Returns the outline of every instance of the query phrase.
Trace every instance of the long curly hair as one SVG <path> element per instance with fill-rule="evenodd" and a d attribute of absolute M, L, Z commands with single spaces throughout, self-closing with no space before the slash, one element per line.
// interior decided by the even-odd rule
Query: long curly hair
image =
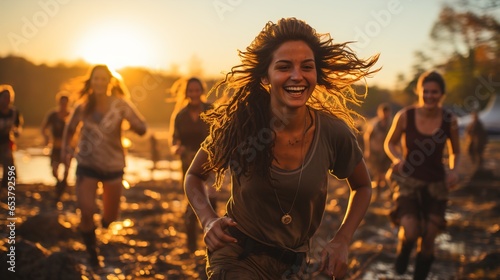
<path fill-rule="evenodd" d="M 378 54 L 366 60 L 359 59 L 348 46 L 350 42 L 334 44 L 330 34 L 320 34 L 305 22 L 295 18 L 284 18 L 275 23 L 269 21 L 245 51 L 238 51 L 242 64 L 233 67 L 223 80 L 216 84 L 210 92 L 218 95 L 231 96 L 223 103 L 219 104 L 201 117 L 210 124 L 210 135 L 201 145 L 208 155 L 208 161 L 204 164 L 204 169 L 216 171 L 215 186 L 220 189 L 225 171 L 229 168 L 237 174 L 237 180 L 242 174 L 249 175 L 259 171 L 266 179 L 271 180 L 270 168 L 274 158 L 273 151 L 275 134 L 271 124 L 273 116 L 270 106 L 270 94 L 262 82 L 262 78 L 266 76 L 275 51 L 286 41 L 303 41 L 310 47 L 314 55 L 317 74 L 317 85 L 307 104 L 311 107 L 338 117 L 354 130 L 356 130 L 354 119 L 361 116 L 349 108 L 349 103 L 359 105 L 366 93 L 358 94 L 351 85 L 378 71 L 369 69 L 378 61 Z"/>

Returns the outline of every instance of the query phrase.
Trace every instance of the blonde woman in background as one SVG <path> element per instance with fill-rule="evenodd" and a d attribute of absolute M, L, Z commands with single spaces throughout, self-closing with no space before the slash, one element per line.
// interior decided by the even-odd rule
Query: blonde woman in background
<path fill-rule="evenodd" d="M 109 224 L 118 218 L 125 162 L 124 149 L 121 142 L 122 124 L 126 120 L 130 125 L 130 129 L 140 135 L 145 135 L 147 127 L 144 117 L 139 113 L 134 105 L 129 101 L 127 91 L 118 77 L 114 75 L 106 65 L 96 65 L 91 70 L 81 92 L 81 98 L 69 120 L 63 135 L 62 154 L 62 159 L 66 159 L 67 152 L 72 153 L 69 143 L 80 124 L 81 126 L 80 134 L 75 155 L 77 161 L 76 178 L 76 189 L 77 203 L 81 213 L 81 219 L 79 229 L 90 257 L 90 264 L 95 267 L 100 265 L 98 258 L 95 229 L 94 214 L 96 210 L 96 195 L 98 183 L 102 181 L 103 191 L 102 197 L 103 207 L 101 224 L 103 228 L 107 228 Z"/>

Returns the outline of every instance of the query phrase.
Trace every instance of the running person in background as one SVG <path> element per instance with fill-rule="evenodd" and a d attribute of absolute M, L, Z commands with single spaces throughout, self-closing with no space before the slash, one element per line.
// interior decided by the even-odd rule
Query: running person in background
<path fill-rule="evenodd" d="M 187 171 L 195 155 L 204 139 L 208 136 L 209 130 L 208 124 L 201 120 L 200 114 L 205 112 L 212 106 L 202 100 L 206 88 L 200 79 L 193 77 L 189 79 L 181 79 L 174 83 L 171 90 L 178 98 L 177 107 L 174 111 L 171 119 L 173 122 L 171 152 L 181 157 L 183 177 L 185 177 Z M 200 230 L 201 230 L 196 216 L 188 203 L 184 216 L 187 236 L 187 247 L 193 253 L 198 249 L 197 242 Z M 216 208 L 216 198 L 211 190 L 210 201 L 212 206 Z"/>
<path fill-rule="evenodd" d="M 391 163 L 390 159 L 385 152 L 384 147 L 384 142 L 392 123 L 392 111 L 388 103 L 382 103 L 377 108 L 377 116 L 368 122 L 366 131 L 364 133 L 364 156 L 372 176 L 374 183 L 375 194 L 374 198 L 378 198 L 382 190 L 387 184 L 385 177 Z"/>
<path fill-rule="evenodd" d="M 41 132 L 44 138 L 44 145 L 47 147 L 52 139 L 52 145 L 51 150 L 50 161 L 52 169 L 52 174 L 57 181 L 55 190 L 56 192 L 56 200 L 58 202 L 67 185 L 68 168 L 64 168 L 63 178 L 60 181 L 59 176 L 59 168 L 61 164 L 66 165 L 70 165 L 61 161 L 61 151 L 63 134 L 66 122 L 70 114 L 69 108 L 69 95 L 65 92 L 59 92 L 56 96 L 58 107 L 48 112 L 41 126 Z"/>
<path fill-rule="evenodd" d="M 472 162 L 476 165 L 478 170 L 482 170 L 483 162 L 484 151 L 488 142 L 488 134 L 484 127 L 476 110 L 471 115 L 472 117 L 471 122 L 467 126 L 465 131 L 467 147 L 467 151 L 470 158 Z"/>
<path fill-rule="evenodd" d="M 98 184 L 101 181 L 103 190 L 102 196 L 103 206 L 101 224 L 103 228 L 107 228 L 110 224 L 118 218 L 120 207 L 125 160 L 124 149 L 122 145 L 122 124 L 125 120 L 129 123 L 130 129 L 140 135 L 145 135 L 147 127 L 144 118 L 129 100 L 127 90 L 118 77 L 114 75 L 106 65 L 96 65 L 91 70 L 81 92 L 81 101 L 75 108 L 66 126 L 63 137 L 62 152 L 62 159 L 67 159 L 67 153 L 72 153 L 69 143 L 76 131 L 77 127 L 81 124 L 81 128 L 75 156 L 78 164 L 76 170 L 76 183 L 75 188 L 78 206 L 81 213 L 81 219 L 78 228 L 83 238 L 89 257 L 90 265 L 94 267 L 101 266 L 98 257 L 94 217 L 96 210 L 96 196 Z"/>
<path fill-rule="evenodd" d="M 418 97 L 418 104 L 406 107 L 399 111 L 396 115 L 385 142 L 385 150 L 393 162 L 390 178 L 393 185 L 395 206 L 391 213 L 391 219 L 394 224 L 399 227 L 398 244 L 398 254 L 395 264 L 395 269 L 398 274 L 404 274 L 407 269 L 411 253 L 417 241 L 420 240 L 417 252 L 413 279 L 418 280 L 426 279 L 434 259 L 435 240 L 438 234 L 446 228 L 445 212 L 448 199 L 448 192 L 458 184 L 457 166 L 460 152 L 457 119 L 452 113 L 442 107 L 442 102 L 445 96 L 445 82 L 442 76 L 434 71 L 429 71 L 422 74 L 418 80 L 416 90 Z M 445 146 L 448 150 L 448 171 L 443 163 Z"/>
<path fill-rule="evenodd" d="M 11 181 L 15 183 L 16 176 L 9 176 L 9 170 L 15 167 L 14 163 L 13 152 L 16 148 L 15 143 L 15 139 L 21 134 L 23 123 L 23 119 L 21 114 L 15 106 L 13 105 L 15 97 L 15 93 L 11 85 L 0 85 L 0 163 L 3 169 L 3 174 L 1 184 L 1 188 L 8 188 L 8 182 Z M 17 171 L 13 173 L 17 175 Z"/>

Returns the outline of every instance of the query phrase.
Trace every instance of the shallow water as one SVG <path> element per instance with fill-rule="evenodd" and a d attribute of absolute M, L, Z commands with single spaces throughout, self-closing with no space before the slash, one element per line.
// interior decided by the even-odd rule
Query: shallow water
<path fill-rule="evenodd" d="M 54 185 L 56 181 L 52 174 L 52 170 L 50 164 L 50 158 L 48 155 L 48 149 L 44 148 L 29 148 L 31 149 L 17 150 L 14 154 L 14 158 L 17 171 L 17 182 L 20 184 L 38 184 Z M 175 180 L 177 181 L 182 179 L 181 164 L 180 160 L 162 160 L 158 161 L 155 168 L 153 168 L 154 163 L 150 160 L 132 155 L 126 155 L 126 165 L 124 179 L 131 184 L 135 184 L 141 181 L 158 180 Z M 68 184 L 73 185 L 75 181 L 76 160 L 73 158 L 68 176 Z M 62 178 L 62 165 L 59 171 Z"/>

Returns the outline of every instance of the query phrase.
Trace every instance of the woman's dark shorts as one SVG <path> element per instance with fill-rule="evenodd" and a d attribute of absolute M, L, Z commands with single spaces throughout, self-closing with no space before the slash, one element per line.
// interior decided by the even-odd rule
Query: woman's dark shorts
<path fill-rule="evenodd" d="M 415 178 L 402 176 L 392 173 L 390 176 L 390 182 L 393 193 L 394 206 L 390 213 L 391 222 L 395 225 L 399 227 L 401 218 L 406 215 L 410 215 L 420 220 L 425 220 L 429 221 L 431 215 L 439 218 L 438 227 L 442 230 L 446 229 L 445 211 L 447 206 L 448 196 L 448 190 L 444 181 L 430 182 L 419 180 Z"/>
<path fill-rule="evenodd" d="M 123 176 L 124 172 L 123 170 L 117 171 L 106 172 L 104 171 L 98 171 L 94 169 L 87 167 L 79 165 L 78 164 L 76 171 L 77 178 L 81 176 L 90 177 L 96 179 L 100 181 L 108 181 L 121 178 Z"/>

